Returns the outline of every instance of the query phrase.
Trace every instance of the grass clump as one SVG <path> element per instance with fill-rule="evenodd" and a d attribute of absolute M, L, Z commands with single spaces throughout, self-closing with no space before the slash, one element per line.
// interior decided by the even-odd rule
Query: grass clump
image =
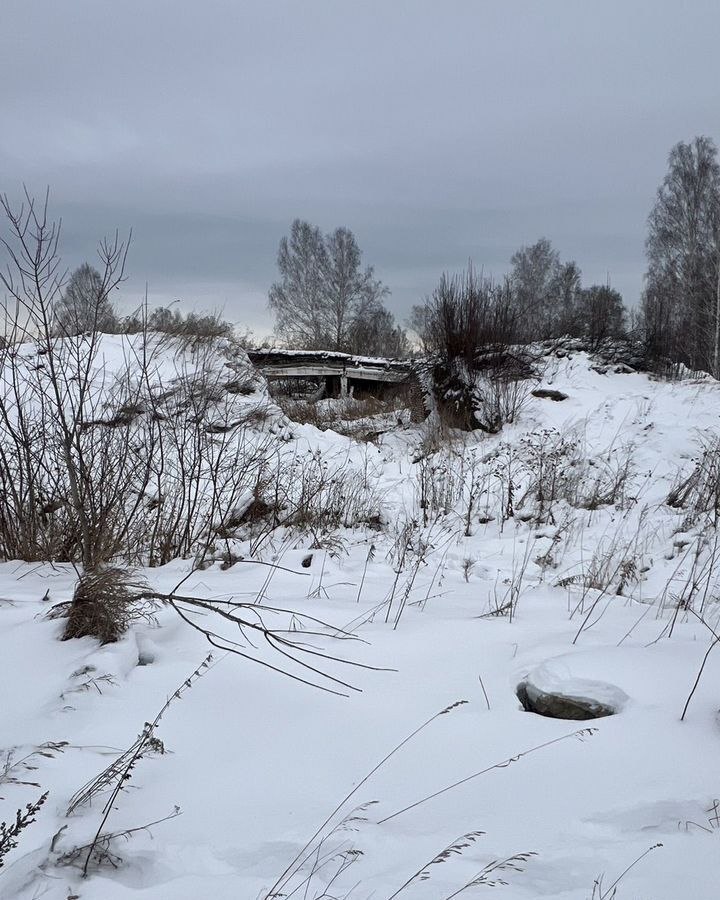
<path fill-rule="evenodd" d="M 84 573 L 77 583 L 72 600 L 67 609 L 65 629 L 62 636 L 63 640 L 85 637 L 92 637 L 104 644 L 116 642 L 127 630 L 130 624 L 138 615 L 138 598 L 144 587 L 142 582 L 134 578 L 127 569 L 108 566 Z"/>

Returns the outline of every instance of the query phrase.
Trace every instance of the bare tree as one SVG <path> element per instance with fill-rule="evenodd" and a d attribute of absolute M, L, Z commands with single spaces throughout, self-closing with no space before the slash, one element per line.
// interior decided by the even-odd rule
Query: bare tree
<path fill-rule="evenodd" d="M 377 300 L 366 300 L 356 309 L 348 331 L 348 348 L 353 354 L 381 357 L 398 358 L 408 355 L 409 344 L 404 330 L 396 324 L 393 314 Z"/>
<path fill-rule="evenodd" d="M 581 329 L 578 322 L 578 305 L 581 299 L 582 286 L 581 281 L 581 271 L 574 261 L 561 264 L 556 276 L 554 335 L 552 336 L 561 336 L 565 334 L 577 335 Z"/>
<path fill-rule="evenodd" d="M 408 328 L 416 335 L 419 342 L 421 353 L 428 354 L 431 342 L 430 319 L 430 303 L 427 297 L 423 304 L 414 304 L 411 309 L 411 313 L 406 322 Z"/>
<path fill-rule="evenodd" d="M 531 340 L 552 338 L 577 331 L 576 313 L 578 296 L 581 284 L 581 273 L 575 262 L 561 263 L 559 254 L 547 238 L 542 238 L 529 247 L 521 247 L 511 258 L 511 278 L 516 299 L 522 318 L 524 337 Z"/>
<path fill-rule="evenodd" d="M 112 332 L 118 327 L 118 320 L 108 294 L 109 286 L 99 271 L 86 262 L 73 271 L 62 293 L 54 300 L 52 309 L 54 330 L 58 335 L 73 336 L 93 331 Z"/>
<path fill-rule="evenodd" d="M 271 286 L 269 293 L 269 306 L 276 316 L 276 333 L 289 343 L 299 348 L 312 349 L 349 350 L 351 342 L 350 333 L 360 315 L 370 315 L 379 309 L 387 290 L 375 276 L 372 267 L 362 268 L 360 250 L 350 229 L 339 228 L 324 237 L 318 228 L 300 220 L 292 222 L 290 237 L 281 240 L 278 256 L 280 279 Z"/>
<path fill-rule="evenodd" d="M 577 326 L 581 334 L 589 340 L 591 348 L 595 348 L 607 338 L 621 337 L 625 330 L 626 312 L 621 294 L 609 286 L 595 285 L 581 291 L 579 295 L 577 309 Z"/>
<path fill-rule="evenodd" d="M 324 279 L 328 268 L 327 250 L 320 229 L 300 220 L 292 222 L 290 238 L 283 237 L 280 243 L 277 262 L 281 278 L 271 286 L 269 293 L 269 306 L 276 316 L 276 332 L 290 343 L 300 347 L 322 347 L 329 338 L 326 328 L 325 293 Z"/>
<path fill-rule="evenodd" d="M 718 325 L 718 280 L 720 264 L 720 167 L 714 142 L 709 137 L 699 136 L 689 143 L 680 142 L 670 151 L 667 174 L 659 190 L 648 221 L 649 232 L 646 244 L 648 261 L 643 305 L 646 339 L 651 357 L 669 357 L 695 368 L 706 368 L 718 376 L 718 344 L 720 340 Z"/>
<path fill-rule="evenodd" d="M 548 239 L 542 237 L 534 245 L 521 247 L 511 258 L 512 271 L 511 276 L 517 300 L 527 333 L 542 338 L 551 337 L 556 301 L 556 282 L 560 265 L 559 254 Z"/>
<path fill-rule="evenodd" d="M 375 276 L 372 267 L 361 268 L 361 252 L 352 231 L 345 228 L 339 228 L 325 238 L 328 265 L 325 281 L 325 289 L 328 319 L 328 327 L 332 340 L 332 349 L 341 349 L 350 344 L 350 329 L 362 324 L 363 319 L 369 324 L 371 318 L 386 312 L 380 302 L 389 292 Z"/>

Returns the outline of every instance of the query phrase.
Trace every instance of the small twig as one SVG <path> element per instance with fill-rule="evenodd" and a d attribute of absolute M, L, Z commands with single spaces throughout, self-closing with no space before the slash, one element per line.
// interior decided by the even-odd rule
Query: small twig
<path fill-rule="evenodd" d="M 487 706 L 489 712 L 491 708 L 489 699 L 481 675 L 478 676 L 483 693 Z"/>

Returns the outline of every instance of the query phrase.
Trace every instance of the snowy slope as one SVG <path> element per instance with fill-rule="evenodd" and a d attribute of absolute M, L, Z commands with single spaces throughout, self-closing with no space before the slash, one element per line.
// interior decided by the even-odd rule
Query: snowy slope
<path fill-rule="evenodd" d="M 305 863 L 274 896 L 442 900 L 478 878 L 461 896 L 482 895 L 492 880 L 507 900 L 547 897 L 574 900 L 605 896 L 626 869 L 655 845 L 617 884 L 617 897 L 633 900 L 710 900 L 720 895 L 720 817 L 712 808 L 720 794 L 720 651 L 710 655 L 683 722 L 680 717 L 718 622 L 714 534 L 706 519 L 665 503 L 680 474 L 691 472 L 705 441 L 720 431 L 720 386 L 713 381 L 656 382 L 642 374 L 598 373 L 583 353 L 547 360 L 542 383 L 569 395 L 562 403 L 528 396 L 517 422 L 496 436 L 464 436 L 435 445 L 422 426 L 387 432 L 374 447 L 305 425 L 283 423 L 281 444 L 287 465 L 317 452 L 330 468 L 363 473 L 380 520 L 314 536 L 288 524 L 254 549 L 244 532 L 231 541 L 237 564 L 192 572 L 189 559 L 142 572 L 162 592 L 181 582 L 184 595 L 239 598 L 320 618 L 358 638 L 313 637 L 313 647 L 369 668 L 350 667 L 318 658 L 314 663 L 352 685 L 344 697 L 318 691 L 223 650 L 165 714 L 156 732 L 165 749 L 140 759 L 109 814 L 106 829 L 115 834 L 160 820 L 179 806 L 182 814 L 109 844 L 113 861 L 83 878 L 71 851 L 94 838 L 108 793 L 65 816 L 71 797 L 126 749 L 212 648 L 170 609 L 158 609 L 155 622 L 137 623 L 119 643 L 103 646 L 88 638 L 60 643 L 61 622 L 44 616 L 51 605 L 70 598 L 77 576 L 69 564 L 0 563 L 0 745 L 20 759 L 45 742 L 68 742 L 9 774 L 39 787 L 0 780 L 0 819 L 14 820 L 15 810 L 49 790 L 49 797 L 0 870 L 0 899 L 121 900 L 252 900 L 263 898 L 336 806 L 387 754 L 423 723 L 460 699 L 468 702 L 438 716 L 388 760 L 333 817 Z M 514 692 L 519 681 L 541 664 L 568 685 L 602 681 L 629 698 L 618 715 L 587 722 L 560 721 L 524 712 Z M 556 452 L 558 498 L 540 513 L 533 480 L 539 453 Z M 583 506 L 597 481 L 614 477 L 626 472 L 614 503 Z M 675 607 L 695 578 L 699 617 Z M 507 471 L 514 482 L 515 515 L 503 521 Z M 478 483 L 478 499 L 467 517 L 468 485 Z M 443 493 L 422 507 L 423 483 Z M 483 868 L 518 854 L 532 854 L 493 871 Z M 479 832 L 446 854 L 440 852 L 471 832 Z M 331 828 L 363 805 L 339 831 Z"/>

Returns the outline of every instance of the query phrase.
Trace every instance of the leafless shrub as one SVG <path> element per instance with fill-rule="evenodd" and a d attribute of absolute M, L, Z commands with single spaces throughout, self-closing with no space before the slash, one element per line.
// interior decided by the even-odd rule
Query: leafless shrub
<path fill-rule="evenodd" d="M 264 404 L 243 400 L 257 384 L 223 327 L 190 315 L 182 326 L 192 325 L 192 345 L 188 346 L 185 333 L 152 332 L 146 310 L 135 333 L 114 339 L 123 356 L 120 366 L 107 367 L 98 330 L 57 337 L 53 329 L 53 306 L 63 289 L 58 227 L 48 220 L 47 209 L 28 198 L 18 212 L 2 197 L 2 206 L 11 236 L 4 244 L 11 264 L 1 279 L 10 300 L 4 311 L 5 332 L 0 345 L 0 557 L 80 562 L 87 572 L 120 557 L 129 563 L 160 564 L 178 556 L 190 557 L 209 541 L 212 527 L 246 490 L 256 488 L 264 467 L 272 415 Z M 123 277 L 127 245 L 118 239 L 100 244 L 101 272 L 97 296 L 103 298 Z M 236 376 L 228 382 L 228 366 Z"/>
<path fill-rule="evenodd" d="M 291 421 L 301 424 L 310 424 L 322 430 L 328 427 L 330 421 L 334 419 L 334 415 L 328 415 L 326 408 L 306 399 L 274 394 L 274 399 L 280 408 Z"/>
<path fill-rule="evenodd" d="M 0 208 L 8 226 L 8 239 L 1 239 L 9 263 L 0 276 L 7 298 L 4 308 L 4 338 L 0 345 L 0 499 L 0 553 L 15 558 L 56 558 L 67 553 L 81 559 L 88 567 L 95 563 L 92 513 L 86 500 L 88 447 L 82 426 L 85 419 L 99 418 L 88 414 L 89 389 L 99 342 L 98 331 L 59 338 L 55 335 L 55 307 L 63 294 L 64 278 L 58 253 L 59 226 L 48 219 L 47 199 L 39 205 L 26 192 L 24 204 L 15 209 L 4 194 L 0 199 Z M 101 242 L 99 249 L 100 265 L 95 301 L 100 304 L 122 280 L 128 244 L 116 238 Z M 61 518 L 60 524 L 47 518 L 55 513 Z M 27 352 L 34 343 L 36 352 L 34 360 Z"/>
<path fill-rule="evenodd" d="M 329 455 L 318 450 L 287 459 L 279 457 L 273 476 L 265 492 L 265 501 L 277 511 L 275 523 L 309 532 L 317 543 L 323 534 L 334 529 L 381 522 L 380 498 L 374 486 L 373 470 L 353 465 L 347 456 Z"/>
<path fill-rule="evenodd" d="M 439 353 L 447 360 L 462 360 L 471 369 L 480 348 L 493 348 L 513 343 L 517 322 L 509 283 L 497 286 L 470 267 L 465 272 L 454 276 L 443 275 L 439 284 L 426 305 L 427 311 L 426 335 L 431 351 Z"/>
<path fill-rule="evenodd" d="M 530 384 L 527 380 L 528 374 L 515 374 L 509 367 L 493 375 L 487 382 L 485 389 L 480 392 L 479 403 L 480 421 L 485 423 L 485 430 L 492 432 L 499 431 L 504 424 L 511 424 L 515 422 L 526 403 L 530 394 Z"/>
<path fill-rule="evenodd" d="M 157 451 L 150 459 L 146 498 L 137 525 L 142 529 L 141 540 L 134 541 L 148 553 L 151 565 L 161 565 L 178 556 L 187 557 L 203 550 L 218 532 L 227 533 L 237 510 L 245 505 L 247 496 L 259 504 L 265 486 L 271 475 L 269 463 L 274 436 L 262 430 L 268 414 L 266 409 L 245 410 L 240 422 L 232 405 L 215 403 L 203 388 L 206 383 L 215 384 L 222 376 L 211 369 L 212 361 L 208 360 L 203 371 L 187 371 L 184 359 L 180 365 L 187 386 L 175 400 L 157 405 L 165 413 L 162 424 L 154 428 Z"/>
<path fill-rule="evenodd" d="M 555 523 L 556 503 L 563 501 L 576 508 L 594 510 L 610 504 L 623 508 L 636 499 L 627 493 L 633 471 L 632 460 L 632 446 L 609 450 L 606 454 L 596 458 L 587 458 L 582 455 L 581 443 L 575 433 L 562 433 L 552 427 L 522 438 L 518 450 L 519 461 L 527 480 L 525 491 L 516 505 L 516 513 L 522 511 L 522 517 L 538 523 Z"/>
<path fill-rule="evenodd" d="M 514 421 L 527 397 L 527 389 L 523 382 L 534 375 L 534 366 L 526 350 L 514 345 L 518 333 L 518 310 L 510 281 L 497 285 L 478 274 L 471 267 L 461 275 L 452 277 L 444 276 L 426 306 L 423 317 L 425 338 L 433 355 L 431 365 L 433 390 L 439 415 L 448 427 L 497 433 L 505 423 Z"/>
<path fill-rule="evenodd" d="M 219 338 L 233 337 L 233 325 L 223 319 L 218 309 L 207 313 L 190 312 L 184 317 L 178 309 L 172 310 L 160 307 L 151 311 L 143 308 L 141 316 L 135 316 L 126 322 L 123 331 L 130 333 L 146 328 L 150 331 L 170 336 L 184 349 L 194 352 L 205 342 L 211 342 Z"/>
<path fill-rule="evenodd" d="M 419 431 L 420 438 L 413 454 L 412 461 L 417 462 L 423 458 L 437 453 L 444 452 L 459 445 L 457 433 L 446 425 L 443 419 L 436 415 L 432 415 L 424 422 Z"/>
<path fill-rule="evenodd" d="M 340 430 L 342 424 L 364 419 L 378 404 L 374 402 L 362 403 L 351 398 L 327 400 L 315 400 L 282 395 L 275 395 L 275 399 L 279 406 L 291 421 L 301 424 L 310 424 L 321 430 Z"/>
<path fill-rule="evenodd" d="M 561 498 L 565 499 L 577 480 L 577 469 L 578 463 L 576 442 L 553 429 L 545 429 L 522 439 L 520 443 L 520 454 L 523 466 L 529 477 L 529 483 L 526 491 L 517 504 L 516 511 L 532 502 L 533 506 L 529 513 L 532 520 L 539 523 L 554 522 L 554 504 Z"/>
<path fill-rule="evenodd" d="M 445 449 L 430 456 L 424 455 L 418 458 L 416 468 L 417 501 L 424 526 L 428 525 L 440 516 L 446 516 L 452 512 L 462 497 L 465 487 L 465 481 L 463 477 L 464 459 L 462 454 L 458 454 L 450 448 Z"/>

